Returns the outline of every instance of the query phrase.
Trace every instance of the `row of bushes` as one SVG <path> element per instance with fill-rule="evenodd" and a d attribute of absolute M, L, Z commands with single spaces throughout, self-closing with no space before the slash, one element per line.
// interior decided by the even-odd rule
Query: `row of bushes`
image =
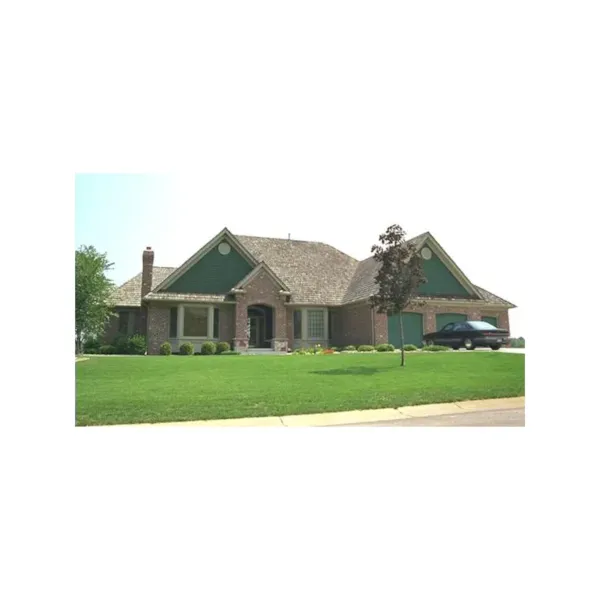
<path fill-rule="evenodd" d="M 240 353 L 230 349 L 229 343 L 225 342 L 220 342 L 216 343 L 209 341 L 202 343 L 199 354 L 194 352 L 194 345 L 188 342 L 183 343 L 179 348 L 179 355 L 191 355 L 195 354 L 206 355 L 239 355 Z M 170 342 L 164 342 L 160 347 L 160 355 L 172 355 L 172 347 Z"/>
<path fill-rule="evenodd" d="M 115 339 L 112 344 L 101 344 L 99 339 L 88 340 L 84 346 L 84 353 L 89 354 L 105 354 L 144 355 L 146 352 L 146 339 L 144 335 L 137 334 L 132 336 L 120 336 Z"/>
<path fill-rule="evenodd" d="M 302 355 L 311 354 L 332 354 L 338 352 L 375 352 L 373 351 L 382 352 L 394 352 L 395 348 L 392 344 L 380 344 L 376 346 L 368 345 L 361 345 L 357 347 L 352 345 L 349 345 L 342 348 L 335 347 L 323 348 L 319 345 L 306 348 L 300 348 L 295 350 L 294 353 Z"/>

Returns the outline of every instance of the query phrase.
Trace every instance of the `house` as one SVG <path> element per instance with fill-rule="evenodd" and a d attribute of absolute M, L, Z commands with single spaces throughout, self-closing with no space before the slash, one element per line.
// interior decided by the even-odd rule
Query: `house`
<path fill-rule="evenodd" d="M 141 333 L 147 336 L 149 354 L 157 354 L 163 341 L 170 341 L 175 352 L 183 342 L 191 342 L 197 352 L 205 340 L 229 342 L 234 349 L 262 348 L 280 351 L 317 344 L 335 346 L 388 343 L 399 345 L 398 317 L 379 314 L 369 305 L 369 298 L 376 290 L 374 280 L 378 264 L 372 257 L 359 261 L 324 243 L 235 235 L 224 229 L 178 268 L 154 267 L 154 253 L 150 247 L 143 251 L 142 271 L 117 289 L 112 299 L 117 315 L 110 322 L 105 337 L 109 343 L 119 334 Z M 424 233 L 411 240 L 421 254 L 427 282 L 420 287 L 421 306 L 410 307 L 402 316 L 406 343 L 421 344 L 423 333 L 434 331 L 453 320 L 483 320 L 509 329 L 508 311 L 513 304 L 473 284 L 448 255 L 430 233 Z"/>

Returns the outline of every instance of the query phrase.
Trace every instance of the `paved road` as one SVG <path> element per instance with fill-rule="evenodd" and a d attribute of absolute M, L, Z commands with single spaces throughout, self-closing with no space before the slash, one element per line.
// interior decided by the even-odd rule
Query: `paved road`
<path fill-rule="evenodd" d="M 421 426 L 458 426 L 477 427 L 486 426 L 517 427 L 525 425 L 525 412 L 523 407 L 518 409 L 506 409 L 471 411 L 464 411 L 460 413 L 427 417 L 410 418 L 391 421 L 377 422 L 344 426 L 357 426 L 361 427 L 374 426 L 410 427 Z"/>

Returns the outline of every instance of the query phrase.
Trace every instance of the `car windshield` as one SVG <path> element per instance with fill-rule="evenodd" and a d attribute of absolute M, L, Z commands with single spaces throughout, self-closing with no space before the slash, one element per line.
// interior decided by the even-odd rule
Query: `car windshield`
<path fill-rule="evenodd" d="M 474 328 L 480 330 L 493 330 L 497 329 L 495 326 L 489 323 L 482 321 L 469 321 L 468 323 Z"/>

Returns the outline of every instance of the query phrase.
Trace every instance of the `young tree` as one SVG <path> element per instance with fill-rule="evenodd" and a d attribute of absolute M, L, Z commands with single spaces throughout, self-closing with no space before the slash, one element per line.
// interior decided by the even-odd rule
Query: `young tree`
<path fill-rule="evenodd" d="M 114 287 L 112 281 L 106 276 L 105 272 L 111 269 L 113 264 L 108 261 L 106 254 L 101 254 L 92 246 L 82 246 L 76 251 L 75 280 L 76 289 L 75 320 L 77 352 L 81 352 L 84 337 L 89 337 L 101 334 L 108 320 L 113 313 L 112 308 L 109 303 L 109 297 Z"/>
<path fill-rule="evenodd" d="M 418 287 L 427 280 L 424 276 L 421 257 L 417 253 L 414 245 L 406 240 L 406 233 L 399 225 L 393 224 L 385 232 L 379 236 L 380 245 L 374 245 L 371 250 L 375 259 L 379 265 L 379 271 L 375 278 L 378 289 L 377 293 L 371 298 L 371 304 L 380 313 L 399 315 L 399 319 L 401 354 L 401 366 L 405 366 L 404 337 L 402 318 L 402 313 L 410 302 L 414 305 L 419 304 L 416 299 Z"/>

